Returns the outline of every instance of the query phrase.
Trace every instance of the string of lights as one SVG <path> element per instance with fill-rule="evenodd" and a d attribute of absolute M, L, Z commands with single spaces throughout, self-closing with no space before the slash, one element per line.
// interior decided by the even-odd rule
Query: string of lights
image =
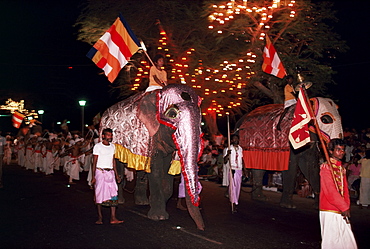
<path fill-rule="evenodd" d="M 192 55 L 196 52 L 194 48 L 190 48 L 181 55 L 175 58 L 172 54 L 170 47 L 171 41 L 161 25 L 159 29 L 160 35 L 157 50 L 164 54 L 171 69 L 169 73 L 169 77 L 171 81 L 192 86 L 203 99 L 202 106 L 202 115 L 206 115 L 212 112 L 216 112 L 217 116 L 222 116 L 229 112 L 233 113 L 233 108 L 241 106 L 243 99 L 243 90 L 251 79 L 256 73 L 253 69 L 253 64 L 257 62 L 257 58 L 258 54 L 253 51 L 249 51 L 240 58 L 232 61 L 223 60 L 217 68 L 205 68 L 201 60 L 199 60 L 195 68 L 189 65 L 192 61 Z M 248 32 L 260 40 L 264 40 L 266 35 L 273 24 L 271 20 L 274 18 L 274 14 L 283 9 L 288 9 L 290 13 L 289 17 L 294 18 L 296 13 L 294 0 L 288 1 L 273 0 L 265 6 L 258 6 L 252 1 L 244 0 L 240 1 L 232 0 L 219 5 L 213 4 L 213 13 L 208 16 L 209 24 L 208 28 L 218 35 L 229 35 L 226 34 L 229 23 L 236 20 L 238 16 L 243 15 L 248 16 L 254 24 L 252 30 L 246 28 L 240 31 L 242 35 Z M 151 65 L 146 61 L 141 61 L 142 68 L 139 68 L 131 90 L 138 90 L 141 81 L 149 76 L 149 70 Z M 225 98 L 221 96 L 234 96 L 231 101 L 225 102 Z M 252 42 L 249 38 L 245 42 Z"/>

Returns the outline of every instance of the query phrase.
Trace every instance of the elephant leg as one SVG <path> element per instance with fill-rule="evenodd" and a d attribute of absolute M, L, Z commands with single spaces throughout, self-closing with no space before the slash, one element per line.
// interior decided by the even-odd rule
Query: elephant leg
<path fill-rule="evenodd" d="M 158 151 L 152 159 L 151 168 L 151 173 L 148 174 L 149 182 L 150 198 L 149 196 L 150 209 L 148 213 L 148 218 L 155 220 L 165 220 L 169 218 L 169 215 L 166 211 L 166 204 L 168 200 L 172 195 L 173 189 L 173 176 L 168 174 L 168 172 L 172 158 L 171 154 L 166 155 L 162 152 Z"/>
<path fill-rule="evenodd" d="M 136 183 L 135 187 L 134 200 L 136 205 L 149 205 L 149 201 L 147 196 L 148 180 L 145 171 L 136 171 Z"/>
<path fill-rule="evenodd" d="M 197 228 L 202 231 L 206 230 L 205 229 L 205 227 L 203 219 L 199 209 L 199 207 L 195 206 L 191 203 L 190 197 L 186 189 L 185 192 L 187 208 L 188 210 L 190 215 L 196 224 Z"/>
<path fill-rule="evenodd" d="M 124 204 L 125 200 L 123 196 L 123 191 L 126 181 L 124 179 L 124 164 L 118 160 L 116 159 L 117 174 L 119 175 L 122 180 L 121 182 L 117 184 L 118 186 L 118 203 L 120 204 Z"/>
<path fill-rule="evenodd" d="M 266 196 L 263 194 L 262 189 L 263 184 L 262 183 L 265 170 L 253 169 L 252 170 L 253 182 L 252 199 L 255 200 L 266 201 Z"/>
<path fill-rule="evenodd" d="M 320 178 L 319 171 L 320 173 L 319 164 L 319 152 L 315 146 L 312 146 L 311 148 L 307 150 L 300 156 L 299 163 L 299 167 L 305 178 L 307 179 L 311 186 L 315 196 L 315 199 L 314 208 L 318 209 L 319 207 L 319 202 L 320 182 Z"/>
<path fill-rule="evenodd" d="M 290 157 L 289 166 L 288 170 L 282 171 L 283 183 L 283 191 L 282 196 L 280 202 L 280 206 L 286 208 L 296 208 L 296 207 L 293 203 L 293 196 L 295 185 L 295 181 L 297 173 L 298 161 L 298 155 L 297 155 L 292 152 L 291 151 Z"/>

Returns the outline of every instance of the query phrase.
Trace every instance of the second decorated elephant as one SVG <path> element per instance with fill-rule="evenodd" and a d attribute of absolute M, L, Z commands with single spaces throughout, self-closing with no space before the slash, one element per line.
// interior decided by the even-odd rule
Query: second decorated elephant
<path fill-rule="evenodd" d="M 171 84 L 162 89 L 151 92 L 141 92 L 108 108 L 102 116 L 100 129 L 109 128 L 113 129 L 114 135 L 113 141 L 116 145 L 116 158 L 120 161 L 127 164 L 127 167 L 135 169 L 139 172 L 146 172 L 148 176 L 150 194 L 149 199 L 150 209 L 148 213 L 149 218 L 155 220 L 164 220 L 169 218 L 166 208 L 166 203 L 172 194 L 173 186 L 173 175 L 182 173 L 185 179 L 186 191 L 186 202 L 191 216 L 200 230 L 204 230 L 204 223 L 198 207 L 200 199 L 198 185 L 198 162 L 201 150 L 201 116 L 199 107 L 201 102 L 199 96 L 189 87 L 185 85 Z M 173 157 L 176 150 L 181 160 L 174 162 Z M 137 191 L 137 194 L 146 195 L 146 191 Z M 137 196 L 138 199 L 144 200 L 147 196 Z"/>
<path fill-rule="evenodd" d="M 266 170 L 275 171 L 282 171 L 283 179 L 283 192 L 280 203 L 281 207 L 291 208 L 295 208 L 292 198 L 295 188 L 295 180 L 297 173 L 298 167 L 312 186 L 313 190 L 316 194 L 316 201 L 318 196 L 320 187 L 319 174 L 319 160 L 320 154 L 317 134 L 310 130 L 311 143 L 299 149 L 294 150 L 289 142 L 288 136 L 293 116 L 295 105 L 291 106 L 281 123 L 281 131 L 276 128 L 279 118 L 283 111 L 283 105 L 274 104 L 259 107 L 243 117 L 238 124 L 237 130 L 239 130 L 240 144 L 243 149 L 243 157 L 246 168 L 251 168 L 253 177 L 253 187 L 252 198 L 257 199 L 265 199 L 262 193 L 262 182 L 263 176 Z M 314 108 L 314 113 L 318 122 L 323 138 L 327 141 L 333 138 L 342 138 L 343 130 L 342 132 L 341 118 L 334 102 L 330 99 L 318 97 L 311 99 Z"/>

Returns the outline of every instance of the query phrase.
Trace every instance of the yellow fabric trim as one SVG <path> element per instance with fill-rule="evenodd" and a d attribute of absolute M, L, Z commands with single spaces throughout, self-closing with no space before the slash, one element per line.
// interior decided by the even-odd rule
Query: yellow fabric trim
<path fill-rule="evenodd" d="M 115 154 L 115 158 L 124 163 L 127 163 L 127 167 L 132 168 L 136 170 L 143 170 L 148 173 L 150 173 L 150 166 L 151 158 L 145 156 L 134 154 L 128 149 L 119 144 L 115 144 L 116 149 Z"/>
<path fill-rule="evenodd" d="M 329 212 L 340 214 L 341 214 L 341 212 L 332 210 L 326 210 L 320 209 L 320 211 Z"/>
<path fill-rule="evenodd" d="M 127 167 L 132 168 L 136 170 L 143 170 L 148 173 L 150 173 L 150 166 L 151 158 L 144 156 L 134 154 L 128 149 L 119 144 L 115 144 L 116 149 L 115 152 L 115 158 L 124 163 L 127 163 Z M 181 165 L 180 161 L 176 160 L 173 160 L 169 169 L 168 174 L 175 175 L 180 174 L 181 172 Z"/>
<path fill-rule="evenodd" d="M 181 173 L 181 165 L 180 161 L 176 160 L 173 160 L 169 169 L 168 174 L 172 175 L 176 175 Z"/>

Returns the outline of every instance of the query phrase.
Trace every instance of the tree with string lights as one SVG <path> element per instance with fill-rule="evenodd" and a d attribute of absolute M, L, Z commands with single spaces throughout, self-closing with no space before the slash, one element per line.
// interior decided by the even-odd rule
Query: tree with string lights
<path fill-rule="evenodd" d="M 307 80 L 314 83 L 310 90 L 313 95 L 324 95 L 328 84 L 332 83 L 331 77 L 335 73 L 330 66 L 331 60 L 335 58 L 335 54 L 346 50 L 345 44 L 331 28 L 336 19 L 330 3 L 321 2 L 313 3 L 309 0 L 267 0 L 192 1 L 180 0 L 142 1 L 129 0 L 123 1 L 108 0 L 108 1 L 90 1 L 75 24 L 81 28 L 78 39 L 93 44 L 108 29 L 118 12 L 124 9 L 122 13 L 138 38 L 144 41 L 150 56 L 160 53 L 166 55 L 169 83 L 179 83 L 191 85 L 202 98 L 202 114 L 207 122 L 211 134 L 219 133 L 215 119 L 228 113 L 239 116 L 257 106 L 273 102 L 278 104 L 282 99 L 284 81 L 261 71 L 263 49 L 266 35 L 270 37 L 288 74 L 295 76 L 299 73 Z M 112 84 L 112 88 L 120 91 L 122 97 L 126 97 L 146 87 L 150 65 L 143 53 L 137 53 L 123 70 L 117 80 Z M 272 93 L 271 97 L 261 90 L 261 82 L 266 86 Z"/>

